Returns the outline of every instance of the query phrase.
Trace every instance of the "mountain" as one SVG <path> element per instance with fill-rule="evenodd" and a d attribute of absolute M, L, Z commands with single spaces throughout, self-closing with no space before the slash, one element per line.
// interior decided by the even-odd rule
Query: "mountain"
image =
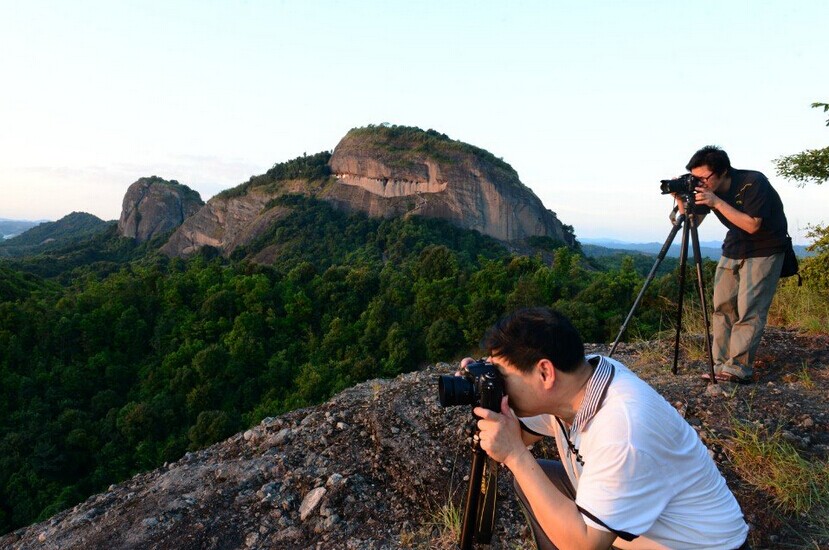
<path fill-rule="evenodd" d="M 292 193 L 314 197 L 347 212 L 360 212 L 376 218 L 419 216 L 446 220 L 459 227 L 473 230 L 507 243 L 519 243 L 530 238 L 548 238 L 555 242 L 575 246 L 572 228 L 561 223 L 553 212 L 547 209 L 533 192 L 522 183 L 510 165 L 481 149 L 449 138 L 435 131 L 401 126 L 369 126 L 351 130 L 339 143 L 331 154 L 321 153 L 276 165 L 265 174 L 217 195 L 178 228 L 161 250 L 169 256 L 188 256 L 204 246 L 214 247 L 226 256 L 260 238 L 275 221 L 286 215 L 290 209 L 276 203 L 278 198 Z"/>
<path fill-rule="evenodd" d="M 169 181 L 153 176 L 148 178 L 142 178 L 133 183 L 128 189 L 123 200 L 122 211 L 118 224 L 118 235 L 134 239 L 139 242 L 146 242 L 159 235 L 169 232 L 181 225 L 184 220 L 199 210 L 204 204 L 198 192 L 174 180 Z"/>
<path fill-rule="evenodd" d="M 104 221 L 91 214 L 80 212 L 73 212 L 54 222 L 44 222 L 32 228 L 13 238 L 0 242 L 0 256 L 18 256 L 26 254 L 34 254 L 50 250 L 86 239 L 102 232 L 114 223 Z"/>
<path fill-rule="evenodd" d="M 589 256 L 600 256 L 614 253 L 620 251 L 634 251 L 657 256 L 665 243 L 656 242 L 644 243 L 631 243 L 612 239 L 594 238 L 580 238 L 585 254 Z M 700 241 L 700 250 L 703 258 L 718 260 L 721 255 L 721 249 L 722 243 L 718 241 Z M 667 252 L 666 257 L 678 258 L 680 254 L 681 235 L 678 235 Z M 688 261 L 693 262 L 693 250 L 690 242 L 688 248 Z"/>
<path fill-rule="evenodd" d="M 579 240 L 583 245 L 582 249 L 587 256 L 598 257 L 610 255 L 623 251 L 634 251 L 657 256 L 665 243 L 652 242 L 648 243 L 634 243 L 604 238 L 580 238 Z M 703 258 L 718 261 L 721 255 L 722 241 L 700 241 L 700 250 Z M 677 237 L 665 255 L 670 258 L 678 258 L 680 254 L 681 235 Z M 793 247 L 797 256 L 801 258 L 813 256 L 814 252 L 807 250 L 806 246 L 800 245 L 794 245 Z M 690 242 L 688 248 L 688 261 L 693 262 L 693 250 Z"/>

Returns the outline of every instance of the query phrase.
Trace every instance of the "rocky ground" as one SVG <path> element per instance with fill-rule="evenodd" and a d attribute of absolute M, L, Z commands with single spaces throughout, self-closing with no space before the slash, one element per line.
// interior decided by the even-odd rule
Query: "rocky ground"
<path fill-rule="evenodd" d="M 253 429 L 151 472 L 140 474 L 48 520 L 0 537 L 0 548 L 29 549 L 85 548 L 234 549 L 238 548 L 343 549 L 450 548 L 456 542 L 445 512 L 460 509 L 469 468 L 468 428 L 470 416 L 468 407 L 441 408 L 437 401 L 436 375 L 452 373 L 453 367 L 443 364 L 390 380 L 372 380 L 345 391 L 324 404 L 266 420 Z M 684 362 L 678 375 L 670 374 L 671 343 L 623 345 L 614 353 L 658 389 L 700 433 L 738 497 L 750 526 L 754 548 L 829 548 L 829 519 L 818 514 L 787 515 L 776 509 L 770 496 L 749 483 L 735 470 L 727 447 L 733 418 L 780 433 L 808 460 L 826 462 L 829 457 L 829 337 L 768 329 L 759 354 L 756 383 L 746 386 L 721 384 L 721 392 L 711 393 L 699 376 L 705 365 L 698 361 Z M 499 481 L 498 517 L 491 549 L 532 547 L 522 515 L 512 495 L 510 474 L 502 470 Z M 589 352 L 607 352 L 606 346 L 589 346 Z M 549 445 L 538 448 L 539 453 L 552 453 Z"/>

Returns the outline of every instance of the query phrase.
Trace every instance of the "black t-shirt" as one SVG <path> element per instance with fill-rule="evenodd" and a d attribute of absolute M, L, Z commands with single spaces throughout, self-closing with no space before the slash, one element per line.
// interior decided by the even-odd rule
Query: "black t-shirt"
<path fill-rule="evenodd" d="M 718 211 L 714 212 L 718 218 L 728 229 L 722 248 L 723 256 L 737 259 L 768 256 L 784 251 L 786 247 L 787 223 L 781 199 L 766 177 L 759 171 L 730 169 L 731 183 L 727 192 L 716 194 L 734 208 L 753 217 L 762 218 L 761 228 L 755 233 L 750 234 L 736 226 L 728 220 Z"/>

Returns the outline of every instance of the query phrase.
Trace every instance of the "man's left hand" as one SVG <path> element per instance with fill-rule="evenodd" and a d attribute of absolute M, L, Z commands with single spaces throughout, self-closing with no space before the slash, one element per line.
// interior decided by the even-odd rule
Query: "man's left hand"
<path fill-rule="evenodd" d="M 480 446 L 493 459 L 500 463 L 504 463 L 509 467 L 510 463 L 522 453 L 528 452 L 521 436 L 521 429 L 518 419 L 508 405 L 508 397 L 504 395 L 501 402 L 501 414 L 482 407 L 476 407 L 473 413 L 481 419 L 476 423 L 480 433 Z"/>

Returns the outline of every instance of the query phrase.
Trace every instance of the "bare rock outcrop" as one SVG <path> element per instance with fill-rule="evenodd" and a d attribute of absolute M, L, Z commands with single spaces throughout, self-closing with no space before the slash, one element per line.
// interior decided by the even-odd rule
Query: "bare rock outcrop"
<path fill-rule="evenodd" d="M 128 188 L 123 200 L 122 211 L 118 224 L 118 234 L 143 242 L 170 231 L 181 225 L 184 220 L 198 211 L 205 204 L 197 192 L 174 180 L 169 181 L 154 176 L 139 179 Z"/>
<path fill-rule="evenodd" d="M 224 255 L 230 255 L 239 245 L 249 243 L 265 230 L 286 211 L 280 208 L 266 209 L 266 205 L 274 196 L 261 190 L 255 188 L 245 194 L 229 197 L 216 196 L 184 222 L 160 250 L 170 256 L 188 256 L 204 246 L 210 246 L 219 249 Z"/>
<path fill-rule="evenodd" d="M 572 245 L 573 239 L 553 212 L 545 208 L 539 198 L 521 182 L 512 167 L 483 150 L 448 138 L 434 131 L 424 132 L 415 129 L 394 127 L 369 127 L 352 130 L 337 145 L 330 161 L 331 170 L 339 185 L 333 188 L 327 199 L 350 210 L 362 211 L 372 216 L 388 217 L 415 214 L 420 216 L 445 219 L 460 227 L 475 230 L 505 242 L 517 241 L 534 236 L 547 236 Z"/>

